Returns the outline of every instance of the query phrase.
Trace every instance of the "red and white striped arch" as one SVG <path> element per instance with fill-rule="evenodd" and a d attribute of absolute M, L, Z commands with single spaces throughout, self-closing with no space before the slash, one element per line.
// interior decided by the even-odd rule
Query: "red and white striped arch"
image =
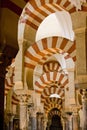
<path fill-rule="evenodd" d="M 46 0 L 41 1 L 43 0 L 29 0 L 29 1 L 24 8 L 24 9 L 21 16 L 19 21 L 22 23 L 25 23 L 30 26 L 34 29 L 37 30 L 40 24 L 44 19 L 46 17 L 52 13 L 57 12 L 55 11 L 60 11 L 65 10 L 71 13 L 76 11 L 76 8 L 72 5 L 71 4 L 68 0 L 48 0 L 50 1 Z M 27 17 L 24 16 L 27 15 Z"/>
<path fill-rule="evenodd" d="M 62 103 L 60 99 L 56 98 L 47 98 L 46 102 L 44 104 L 44 109 L 47 114 L 51 109 L 56 108 L 59 110 L 61 110 L 62 106 Z"/>
<path fill-rule="evenodd" d="M 35 83 L 34 88 L 36 92 L 41 94 L 47 85 L 47 87 L 51 87 L 49 86 L 56 81 L 61 84 L 61 85 L 63 88 L 68 84 L 68 80 L 67 76 L 61 73 L 57 72 L 48 72 L 50 73 L 46 73 L 42 75 L 41 76 Z"/>
<path fill-rule="evenodd" d="M 35 40 L 36 32 L 39 26 L 44 19 L 49 15 L 56 12 L 56 11 L 60 11 L 65 10 L 69 12 L 70 13 L 76 12 L 76 7 L 73 6 L 69 1 L 70 0 L 29 0 L 25 7 L 24 7 L 23 11 L 19 20 L 19 24 L 20 26 L 22 22 L 24 25 L 28 25 L 29 26 L 24 26 L 23 32 L 21 32 L 21 27 L 19 30 L 19 38 L 17 39 L 27 39 L 31 41 L 31 36 L 26 34 L 28 34 L 27 32 L 29 31 L 30 33 L 30 29 L 33 33 L 32 40 L 33 43 Z M 83 6 L 82 5 L 82 10 L 87 11 L 87 7 Z M 20 35 L 21 34 L 23 35 Z"/>
<path fill-rule="evenodd" d="M 49 98 L 51 94 L 58 94 L 61 98 L 63 100 L 65 95 L 64 92 L 64 90 L 60 84 L 60 86 L 56 85 L 51 86 L 51 85 L 48 85 L 52 87 L 45 87 L 41 95 L 41 102 L 44 103 L 47 99 L 48 98 Z"/>
<path fill-rule="evenodd" d="M 43 64 L 43 71 L 47 73 L 47 72 L 52 71 L 57 71 L 57 72 L 62 70 L 61 66 L 60 66 L 59 62 L 55 61 L 48 61 L 50 62 L 45 62 L 47 63 Z"/>
<path fill-rule="evenodd" d="M 49 38 L 45 38 L 35 43 L 31 46 L 29 47 L 25 53 L 25 67 L 27 67 L 32 69 L 36 68 L 35 67 L 38 63 L 42 65 L 43 65 L 44 61 L 45 63 L 46 61 L 47 60 L 42 58 L 46 56 L 51 56 L 51 55 L 59 53 L 63 53 L 65 52 L 70 56 L 65 56 L 65 58 L 67 58 L 71 57 L 74 62 L 76 61 L 76 45 L 75 41 L 73 42 L 65 38 L 57 37 L 47 37 Z"/>
<path fill-rule="evenodd" d="M 11 65 L 7 67 L 8 72 L 7 73 L 5 79 L 5 85 L 4 96 L 7 96 L 9 91 L 12 89 L 13 89 L 15 83 L 14 80 L 15 73 L 14 75 L 15 67 L 15 59 L 13 59 Z M 19 102 L 19 101 L 16 94 L 13 93 L 12 95 L 12 99 L 11 102 L 13 105 L 17 105 Z"/>
<path fill-rule="evenodd" d="M 25 3 L 31 0 L 24 0 L 20 2 L 23 4 L 18 4 L 20 3 L 16 1 L 16 2 L 8 0 L 7 0 L 7 4 L 5 1 L 6 0 L 3 0 L 2 4 L 1 2 L 1 7 L 3 8 L 7 8 L 18 15 L 19 17 L 21 13 L 23 8 L 23 7 L 27 4 Z M 60 1 L 59 2 L 59 6 L 61 3 L 61 7 L 63 4 L 63 8 L 64 6 L 67 10 L 69 8 L 70 4 L 71 3 L 67 0 L 64 0 L 64 2 Z M 87 6 L 83 5 L 82 6 L 82 10 L 80 11 L 87 11 Z M 75 7 L 72 6 L 71 10 L 68 12 L 72 12 L 76 10 Z M 30 5 L 34 6 L 33 3 Z M 48 1 L 51 3 L 54 3 L 50 1 Z M 43 0 L 43 4 L 44 2 L 44 0 Z M 54 1 L 57 2 L 57 0 Z M 24 3 L 24 1 L 25 1 L 25 2 Z"/>

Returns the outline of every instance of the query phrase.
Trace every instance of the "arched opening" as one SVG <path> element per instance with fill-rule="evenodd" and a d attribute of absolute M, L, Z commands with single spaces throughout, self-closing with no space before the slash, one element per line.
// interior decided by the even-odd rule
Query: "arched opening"
<path fill-rule="evenodd" d="M 50 130 L 63 130 L 63 128 L 61 120 L 61 114 L 60 110 L 56 109 L 58 108 L 55 108 L 51 109 L 51 110 L 48 115 L 48 121 L 47 126 L 47 130 L 49 129 Z"/>
<path fill-rule="evenodd" d="M 61 118 L 57 115 L 53 115 L 51 121 L 50 130 L 63 130 L 61 122 Z"/>

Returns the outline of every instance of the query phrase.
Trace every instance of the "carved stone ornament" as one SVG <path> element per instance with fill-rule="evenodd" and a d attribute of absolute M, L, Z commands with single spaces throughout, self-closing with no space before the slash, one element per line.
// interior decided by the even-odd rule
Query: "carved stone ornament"
<path fill-rule="evenodd" d="M 17 96 L 20 101 L 20 104 L 28 104 L 29 100 L 31 96 L 29 92 L 29 90 L 23 90 L 19 89 L 21 90 L 16 90 L 16 92 Z"/>

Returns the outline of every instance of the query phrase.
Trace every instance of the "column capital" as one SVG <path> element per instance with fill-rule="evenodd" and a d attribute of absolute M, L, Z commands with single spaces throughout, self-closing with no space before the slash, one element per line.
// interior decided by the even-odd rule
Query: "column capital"
<path fill-rule="evenodd" d="M 15 93 L 16 93 L 21 105 L 23 104 L 27 105 L 31 96 L 30 93 L 30 92 L 31 91 L 27 90 L 22 89 L 24 90 L 20 89 L 18 90 L 16 90 Z"/>
<path fill-rule="evenodd" d="M 32 117 L 36 117 L 37 115 L 37 110 L 33 107 L 29 108 L 29 112 L 28 110 L 30 116 Z"/>
<path fill-rule="evenodd" d="M 37 112 L 37 116 L 41 118 L 42 116 L 43 118 L 43 113 L 39 112 Z"/>
<path fill-rule="evenodd" d="M 71 110 L 73 114 L 74 115 L 78 115 L 78 111 L 80 110 L 82 106 L 78 105 L 71 105 Z"/>
<path fill-rule="evenodd" d="M 86 100 L 87 102 L 87 89 L 83 89 L 82 92 L 82 101 Z"/>

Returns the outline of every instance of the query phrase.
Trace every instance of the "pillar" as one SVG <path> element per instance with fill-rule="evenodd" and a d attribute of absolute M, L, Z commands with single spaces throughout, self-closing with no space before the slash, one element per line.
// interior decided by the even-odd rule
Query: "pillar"
<path fill-rule="evenodd" d="M 63 129 L 66 130 L 71 130 L 70 127 L 71 123 L 70 125 L 70 116 L 67 112 L 66 117 L 64 120 L 64 125 Z"/>
<path fill-rule="evenodd" d="M 69 80 L 69 85 L 68 83 L 69 87 L 69 98 L 68 96 L 69 100 L 70 105 L 75 104 L 75 90 L 74 77 L 74 70 L 69 70 L 68 74 Z"/>
<path fill-rule="evenodd" d="M 73 124 L 71 123 L 73 123 L 72 119 L 73 121 L 72 117 L 72 113 L 70 112 L 68 112 L 66 118 L 68 119 L 64 121 L 66 122 L 65 123 L 66 129 L 64 130 L 73 130 L 72 126 Z"/>
<path fill-rule="evenodd" d="M 41 125 L 40 124 L 40 120 L 41 122 L 40 117 L 40 113 L 38 111 L 37 116 L 37 129 L 40 130 Z"/>
<path fill-rule="evenodd" d="M 35 108 L 33 103 L 31 104 L 32 103 L 28 104 L 28 108 L 29 112 L 28 110 L 29 116 L 29 129 L 27 130 L 37 130 L 37 114 L 36 116 L 37 111 L 36 108 Z"/>
<path fill-rule="evenodd" d="M 41 123 L 41 127 L 42 129 L 40 130 L 44 130 L 44 118 L 42 114 Z"/>
<path fill-rule="evenodd" d="M 82 125 L 82 130 L 87 130 L 87 90 L 85 89 L 83 89 L 82 101 L 82 105 L 83 115 L 83 125 L 82 123 L 83 127 Z"/>
<path fill-rule="evenodd" d="M 44 115 L 44 130 L 46 130 L 47 124 L 47 120 L 48 122 L 46 115 Z"/>
<path fill-rule="evenodd" d="M 15 91 L 17 95 L 19 100 L 20 100 L 20 108 L 19 112 L 20 110 L 19 115 L 19 121 L 20 123 L 19 124 L 20 130 L 28 130 L 28 123 L 27 116 L 28 112 L 27 114 L 28 106 L 28 102 L 30 97 L 29 92 L 28 90 L 20 90 L 22 89 L 18 90 Z"/>
<path fill-rule="evenodd" d="M 7 113 L 7 114 L 9 121 L 8 125 L 9 123 L 9 130 L 13 130 L 13 121 L 14 115 L 11 113 Z"/>
<path fill-rule="evenodd" d="M 26 103 L 22 102 L 21 104 L 20 102 L 20 130 L 27 130 L 27 107 Z"/>
<path fill-rule="evenodd" d="M 31 130 L 37 130 L 37 123 L 36 114 L 32 114 L 31 119 Z"/>
<path fill-rule="evenodd" d="M 73 105 L 72 108 L 73 113 L 72 116 L 73 126 L 73 130 L 79 130 L 79 117 L 78 110 L 79 108 L 77 106 Z"/>
<path fill-rule="evenodd" d="M 63 130 L 66 130 L 66 120 L 63 116 L 62 122 L 63 126 Z"/>
<path fill-rule="evenodd" d="M 42 121 L 43 123 L 42 116 L 43 114 L 39 112 L 37 114 L 37 129 L 39 130 L 43 130 L 43 124 Z"/>

